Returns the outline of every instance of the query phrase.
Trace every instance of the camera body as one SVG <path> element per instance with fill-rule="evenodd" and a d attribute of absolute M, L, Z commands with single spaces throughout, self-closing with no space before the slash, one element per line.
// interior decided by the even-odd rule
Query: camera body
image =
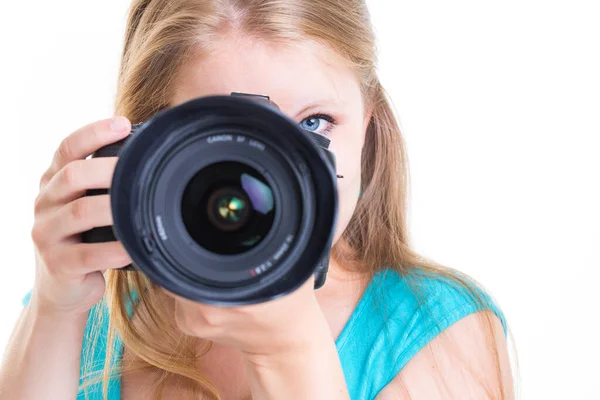
<path fill-rule="evenodd" d="M 233 306 L 267 301 L 294 291 L 314 273 L 316 289 L 325 283 L 338 209 L 335 157 L 328 149 L 329 138 L 299 128 L 295 122 L 283 114 L 266 96 L 232 93 L 232 96 L 205 96 L 157 113 L 145 122 L 133 125 L 131 136 L 98 150 L 92 157 L 119 157 L 110 190 L 89 190 L 87 195 L 110 194 L 114 226 L 93 228 L 82 235 L 83 242 L 102 242 L 120 240 L 134 261 L 125 270 L 141 270 L 155 283 L 181 296 L 204 303 Z"/>

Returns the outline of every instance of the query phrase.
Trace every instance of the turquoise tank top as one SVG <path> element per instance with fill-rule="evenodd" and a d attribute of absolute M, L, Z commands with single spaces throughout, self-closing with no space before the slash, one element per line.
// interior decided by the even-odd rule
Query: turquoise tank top
<path fill-rule="evenodd" d="M 378 272 L 370 283 L 336 341 L 336 345 L 350 395 L 352 400 L 372 400 L 426 344 L 442 331 L 469 314 L 485 309 L 491 310 L 500 318 L 506 336 L 507 326 L 503 313 L 487 293 L 478 290 L 485 302 L 483 307 L 477 305 L 464 289 L 458 287 L 442 278 L 425 277 L 419 274 L 420 278 L 416 283 L 419 289 L 418 295 L 411 290 L 407 279 L 392 270 Z M 90 340 L 90 330 L 99 312 L 102 313 L 100 334 L 93 347 L 92 358 L 98 374 L 102 370 L 106 353 L 108 322 L 106 306 L 96 305 L 90 312 L 85 332 L 82 350 L 82 367 L 85 356 L 84 352 Z M 108 400 L 120 400 L 120 379 L 112 379 L 108 386 Z M 98 384 L 88 388 L 88 400 L 102 400 L 102 384 Z M 122 342 L 116 337 L 115 355 L 119 361 L 122 354 Z M 30 292 L 22 299 L 25 306 L 29 303 Z M 85 400 L 83 389 L 76 400 Z M 131 315 L 132 305 L 127 307 Z"/>

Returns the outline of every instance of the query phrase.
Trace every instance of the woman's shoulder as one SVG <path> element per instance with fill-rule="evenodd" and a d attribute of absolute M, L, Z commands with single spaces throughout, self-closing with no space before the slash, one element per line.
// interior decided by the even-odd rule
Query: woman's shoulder
<path fill-rule="evenodd" d="M 357 385 L 352 390 L 361 398 L 372 398 L 395 377 L 400 370 L 424 347 L 439 334 L 461 319 L 478 311 L 490 310 L 500 319 L 506 332 L 506 323 L 501 309 L 488 293 L 472 279 L 461 275 L 459 281 L 443 273 L 426 273 L 416 269 L 407 274 L 390 269 L 385 269 L 375 274 L 356 308 L 349 324 L 338 339 L 338 348 L 349 385 Z"/>
<path fill-rule="evenodd" d="M 398 321 L 411 322 L 413 328 L 420 327 L 424 329 L 430 326 L 438 325 L 446 327 L 461 318 L 474 312 L 486 310 L 492 311 L 501 321 L 506 332 L 507 328 L 504 316 L 499 306 L 488 291 L 472 278 L 456 271 L 437 271 L 427 272 L 417 269 L 404 274 L 389 268 L 376 273 L 371 283 L 372 289 L 370 294 L 375 305 L 380 304 L 387 311 L 392 319 Z"/>

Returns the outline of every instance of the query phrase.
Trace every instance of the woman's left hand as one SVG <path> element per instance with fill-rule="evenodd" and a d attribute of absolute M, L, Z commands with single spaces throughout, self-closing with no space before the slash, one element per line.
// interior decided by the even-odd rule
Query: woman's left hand
<path fill-rule="evenodd" d="M 333 341 L 327 322 L 316 299 L 313 276 L 299 288 L 293 292 L 280 298 L 259 304 L 235 307 L 223 307 L 203 304 L 169 293 L 175 300 L 175 320 L 178 326 L 184 333 L 236 348 L 245 355 L 261 357 L 291 352 L 302 352 L 315 341 L 315 334 L 319 336 L 318 341 L 323 342 L 323 336 L 330 335 L 324 339 Z"/>
<path fill-rule="evenodd" d="M 313 399 L 318 400 L 348 400 L 349 396 L 341 364 L 331 330 L 315 296 L 314 280 L 312 276 L 297 290 L 285 296 L 261 304 L 237 307 L 221 307 L 202 304 L 168 293 L 175 298 L 175 322 L 184 333 L 206 339 L 238 349 L 242 354 L 248 375 L 252 398 L 264 400 L 272 400 L 284 398 L 291 400 Z"/>

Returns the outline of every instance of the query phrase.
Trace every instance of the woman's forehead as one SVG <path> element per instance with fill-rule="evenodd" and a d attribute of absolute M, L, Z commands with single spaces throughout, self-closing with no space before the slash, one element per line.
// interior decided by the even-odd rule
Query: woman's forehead
<path fill-rule="evenodd" d="M 340 62 L 336 62 L 329 49 L 313 42 L 308 41 L 283 48 L 248 39 L 223 39 L 217 49 L 207 56 L 200 56 L 192 59 L 182 66 L 177 76 L 172 103 L 177 104 L 199 96 L 219 94 L 229 94 L 233 91 L 268 95 L 281 108 L 291 113 L 298 112 L 309 103 L 321 102 L 341 107 L 352 101 L 360 101 L 360 89 L 351 70 Z"/>

